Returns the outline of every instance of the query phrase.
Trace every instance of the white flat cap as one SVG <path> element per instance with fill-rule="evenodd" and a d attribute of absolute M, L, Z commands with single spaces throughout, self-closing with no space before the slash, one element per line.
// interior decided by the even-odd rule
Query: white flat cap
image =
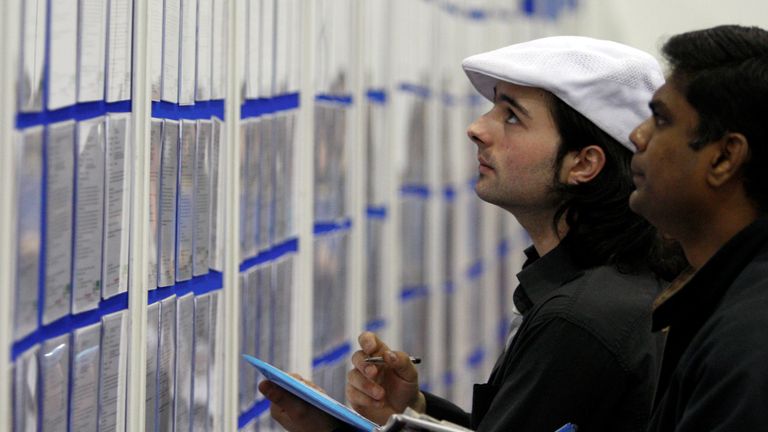
<path fill-rule="evenodd" d="M 540 88 L 551 92 L 633 152 L 636 150 L 629 139 L 630 132 L 651 114 L 648 104 L 653 94 L 664 82 L 664 76 L 658 61 L 648 53 L 616 42 L 576 36 L 558 36 L 534 40 L 475 55 L 465 59 L 462 65 L 472 84 L 486 98 L 493 101 L 495 86 L 499 80 L 523 86 Z"/>

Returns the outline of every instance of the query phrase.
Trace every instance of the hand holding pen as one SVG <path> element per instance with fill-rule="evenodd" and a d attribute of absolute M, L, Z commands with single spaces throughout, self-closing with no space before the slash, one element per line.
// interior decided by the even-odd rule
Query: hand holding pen
<path fill-rule="evenodd" d="M 418 372 L 414 364 L 418 359 L 409 357 L 406 353 L 392 350 L 374 334 L 369 332 L 363 332 L 358 339 L 361 349 L 353 354 L 352 361 L 354 368 L 348 373 L 346 389 L 347 398 L 353 408 L 372 421 L 384 424 L 391 414 L 402 413 L 408 406 L 422 413 L 425 407 L 424 396 L 419 390 L 418 384 Z"/>

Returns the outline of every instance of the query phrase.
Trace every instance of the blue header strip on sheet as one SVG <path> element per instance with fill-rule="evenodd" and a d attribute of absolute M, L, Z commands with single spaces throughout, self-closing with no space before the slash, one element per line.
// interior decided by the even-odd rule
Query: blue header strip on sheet
<path fill-rule="evenodd" d="M 46 111 L 34 113 L 18 113 L 16 117 L 16 129 L 22 129 L 42 125 L 46 125 L 69 120 L 73 120 L 80 121 L 98 117 L 111 113 L 130 112 L 132 108 L 131 101 L 125 101 L 110 103 L 102 101 L 95 102 L 82 103 L 51 111 Z"/>
<path fill-rule="evenodd" d="M 148 292 L 148 304 L 152 304 L 174 295 L 181 296 L 191 292 L 198 296 L 223 288 L 223 273 L 211 270 L 208 274 L 195 277 L 187 281 L 178 282 L 174 285 L 167 287 L 159 287 Z"/>
<path fill-rule="evenodd" d="M 455 293 L 455 284 L 451 281 L 446 281 L 443 287 L 445 293 L 450 295 L 451 294 Z"/>
<path fill-rule="evenodd" d="M 366 93 L 367 98 L 369 102 L 381 105 L 387 104 L 387 95 L 386 91 L 379 89 L 369 89 Z"/>
<path fill-rule="evenodd" d="M 322 102 L 331 103 L 336 105 L 349 106 L 353 104 L 353 97 L 350 95 L 346 95 L 322 94 L 318 94 L 314 97 L 316 102 Z"/>
<path fill-rule="evenodd" d="M 269 114 L 297 109 L 300 105 L 300 93 L 289 93 L 291 94 L 279 95 L 271 98 L 249 99 L 241 106 L 241 118 L 251 118 Z"/>
<path fill-rule="evenodd" d="M 477 347 L 470 355 L 467 360 L 467 364 L 470 369 L 475 369 L 481 365 L 485 357 L 485 350 L 481 347 Z"/>
<path fill-rule="evenodd" d="M 509 242 L 510 244 L 509 239 L 505 238 L 504 238 L 499 242 L 498 247 L 498 254 L 500 258 L 503 258 L 509 255 L 510 247 Z"/>
<path fill-rule="evenodd" d="M 383 318 L 377 318 L 379 319 L 374 319 L 367 322 L 365 326 L 365 330 L 367 331 L 374 332 L 378 331 L 386 327 L 387 325 L 387 320 Z"/>
<path fill-rule="evenodd" d="M 37 330 L 31 334 L 13 344 L 11 352 L 11 358 L 14 362 L 17 357 L 28 349 L 37 344 L 62 335 L 70 333 L 75 330 L 95 323 L 100 322 L 102 316 L 123 310 L 128 309 L 128 293 L 126 292 L 105 300 L 100 300 L 98 308 L 88 311 L 73 315 L 68 315 L 57 320 L 47 325 L 39 326 Z"/>
<path fill-rule="evenodd" d="M 321 354 L 313 359 L 312 364 L 312 368 L 318 368 L 322 366 L 334 364 L 340 360 L 345 359 L 351 353 L 351 345 L 349 342 L 345 342 L 333 348 L 326 352 Z"/>
<path fill-rule="evenodd" d="M 192 120 L 201 119 L 208 119 L 214 116 L 224 120 L 224 100 L 212 100 L 210 101 L 199 101 L 192 105 L 180 105 L 173 103 L 162 101 L 153 101 L 151 107 L 152 117 L 175 120 L 188 119 Z"/>
<path fill-rule="evenodd" d="M 240 264 L 239 271 L 242 272 L 246 271 L 251 268 L 260 264 L 275 261 L 285 255 L 299 251 L 298 250 L 299 242 L 297 238 L 291 238 L 282 243 L 278 244 L 267 250 L 260 252 L 257 256 L 247 259 Z"/>
<path fill-rule="evenodd" d="M 401 196 L 409 196 L 422 198 L 427 199 L 430 197 L 431 193 L 429 186 L 425 185 L 417 184 L 405 184 L 401 186 L 400 191 Z"/>
<path fill-rule="evenodd" d="M 455 200 L 456 196 L 456 191 L 454 187 L 450 186 L 445 186 L 443 189 L 443 196 L 446 201 L 451 202 Z"/>
<path fill-rule="evenodd" d="M 429 295 L 429 288 L 425 285 L 420 286 L 406 286 L 402 288 L 400 295 L 401 300 L 403 302 L 426 297 Z"/>
<path fill-rule="evenodd" d="M 398 87 L 399 90 L 404 92 L 411 93 L 417 96 L 425 99 L 431 97 L 431 91 L 429 87 L 417 84 L 409 83 L 401 83 Z"/>
<path fill-rule="evenodd" d="M 351 219 L 344 219 L 339 221 L 316 221 L 314 225 L 314 235 L 317 236 L 331 234 L 331 233 L 348 231 L 352 228 L 352 223 Z"/>
<path fill-rule="evenodd" d="M 483 275 L 484 271 L 484 266 L 482 260 L 478 260 L 468 269 L 467 274 L 467 278 L 470 280 L 477 280 Z"/>
<path fill-rule="evenodd" d="M 388 211 L 387 212 L 387 207 L 383 206 L 378 207 L 376 206 L 369 206 L 366 210 L 366 214 L 369 219 L 386 219 Z"/>
<path fill-rule="evenodd" d="M 469 19 L 477 21 L 483 21 L 489 18 L 489 12 L 483 9 L 474 8 L 469 10 L 468 10 L 466 14 Z"/>
<path fill-rule="evenodd" d="M 443 373 L 443 383 L 444 385 L 449 387 L 453 385 L 454 381 L 454 376 L 452 372 L 451 371 L 447 371 Z"/>
<path fill-rule="evenodd" d="M 269 409 L 270 405 L 269 400 L 265 399 L 260 399 L 249 409 L 243 413 L 238 417 L 238 429 L 241 429 L 245 427 L 252 421 L 257 418 L 261 417 L 261 415 Z"/>

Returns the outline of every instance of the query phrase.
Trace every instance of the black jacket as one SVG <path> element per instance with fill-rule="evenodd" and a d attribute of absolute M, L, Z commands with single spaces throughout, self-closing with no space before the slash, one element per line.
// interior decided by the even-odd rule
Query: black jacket
<path fill-rule="evenodd" d="M 731 239 L 688 281 L 673 284 L 668 291 L 673 294 L 661 296 L 667 299 L 654 310 L 653 320 L 654 331 L 668 328 L 668 338 L 650 431 L 749 431 L 768 430 L 768 291 L 768 220 L 762 219 L 753 223 Z"/>
<path fill-rule="evenodd" d="M 661 350 L 661 339 L 651 333 L 651 304 L 661 287 L 656 278 L 649 273 L 638 275 L 622 274 L 613 267 L 605 266 L 585 270 L 577 267 L 568 257 L 564 248 L 559 247 L 539 259 L 531 247 L 526 253 L 530 257 L 518 278 L 521 283 L 515 294 L 515 303 L 524 319 L 510 346 L 500 358 L 487 384 L 475 386 L 471 416 L 448 402 L 427 394 L 427 414 L 462 424 L 483 432 L 519 431 L 532 432 L 552 432 L 568 422 L 578 424 L 580 432 L 601 431 L 644 431 L 650 414 Z"/>

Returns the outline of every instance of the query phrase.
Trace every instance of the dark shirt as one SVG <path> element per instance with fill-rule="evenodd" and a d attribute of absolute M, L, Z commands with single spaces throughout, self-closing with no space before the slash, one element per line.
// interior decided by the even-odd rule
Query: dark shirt
<path fill-rule="evenodd" d="M 657 331 L 668 327 L 668 335 L 657 396 L 649 431 L 755 431 L 768 429 L 768 332 L 768 220 L 760 219 L 743 230 L 729 241 L 688 280 L 673 284 L 670 288 L 671 295 L 661 295 L 662 301 L 653 313 L 653 328 Z"/>
<path fill-rule="evenodd" d="M 650 272 L 642 274 L 623 274 L 611 265 L 582 270 L 571 260 L 563 247 L 558 247 L 539 259 L 532 247 L 526 251 L 528 261 L 518 276 L 520 284 L 514 295 L 515 304 L 523 316 L 523 321 L 511 344 L 498 361 L 487 384 L 475 386 L 471 416 L 444 400 L 427 394 L 427 414 L 453 421 L 483 432 L 502 431 L 551 432 L 569 422 L 577 424 L 580 432 L 599 431 L 641 431 L 646 428 L 650 413 L 661 350 L 660 338 L 651 333 L 651 304 L 662 286 Z"/>

